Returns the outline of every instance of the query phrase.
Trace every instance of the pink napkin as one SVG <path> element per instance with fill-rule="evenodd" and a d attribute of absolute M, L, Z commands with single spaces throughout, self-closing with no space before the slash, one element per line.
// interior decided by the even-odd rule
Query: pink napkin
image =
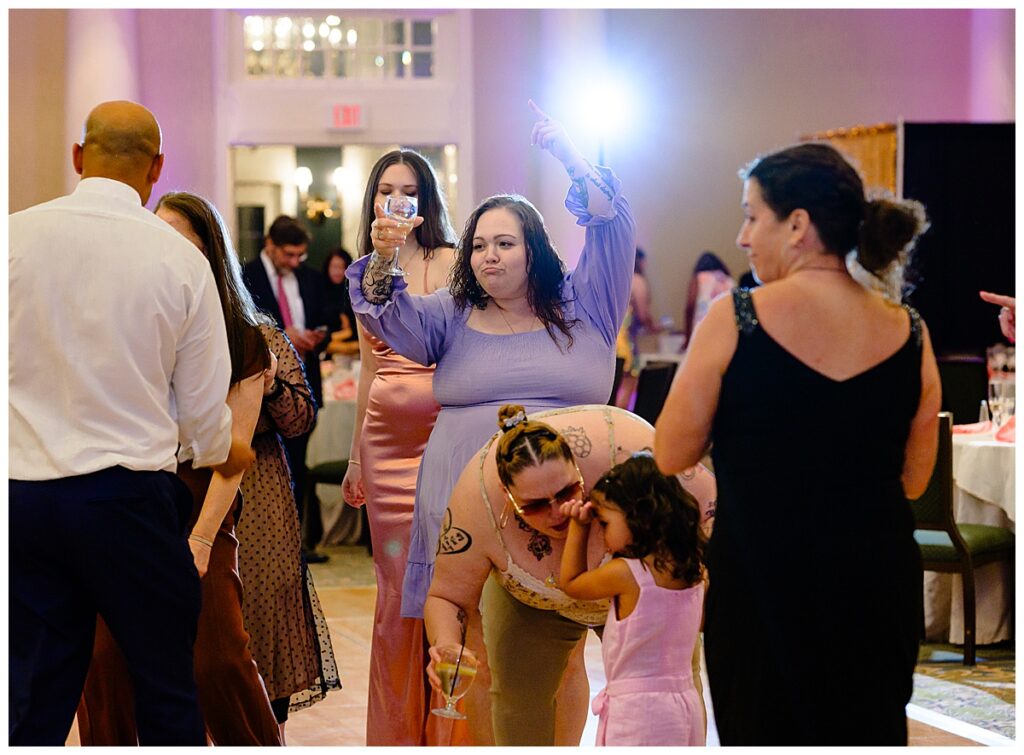
<path fill-rule="evenodd" d="M 998 441 L 1010 443 L 1015 443 L 1015 416 L 1011 416 L 1009 420 L 996 432 L 995 437 Z"/>
<path fill-rule="evenodd" d="M 349 378 L 335 384 L 333 388 L 333 396 L 335 400 L 355 400 L 357 392 L 357 385 L 354 379 Z"/>
<path fill-rule="evenodd" d="M 992 421 L 985 421 L 968 424 L 953 425 L 952 430 L 953 434 L 968 434 L 989 432 L 992 428 Z"/>

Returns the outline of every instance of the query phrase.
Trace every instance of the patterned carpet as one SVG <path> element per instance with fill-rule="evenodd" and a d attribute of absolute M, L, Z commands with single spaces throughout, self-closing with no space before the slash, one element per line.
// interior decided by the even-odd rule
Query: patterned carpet
<path fill-rule="evenodd" d="M 911 703 L 1010 738 L 1015 738 L 1015 650 L 1011 642 L 977 648 L 977 666 L 971 667 L 962 665 L 962 646 L 943 644 L 922 644 L 915 676 L 915 690 Z"/>

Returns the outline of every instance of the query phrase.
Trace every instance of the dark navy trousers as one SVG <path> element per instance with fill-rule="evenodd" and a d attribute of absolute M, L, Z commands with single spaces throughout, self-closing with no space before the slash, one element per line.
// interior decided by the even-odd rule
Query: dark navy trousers
<path fill-rule="evenodd" d="M 187 487 L 170 472 L 133 471 L 117 467 L 85 475 L 46 481 L 9 481 L 10 607 L 9 745 L 63 745 L 70 730 L 91 658 L 97 614 L 102 616 L 124 653 L 134 680 L 138 736 L 141 745 L 206 744 L 194 679 L 193 652 L 202 592 L 184 532 L 193 503 Z"/>

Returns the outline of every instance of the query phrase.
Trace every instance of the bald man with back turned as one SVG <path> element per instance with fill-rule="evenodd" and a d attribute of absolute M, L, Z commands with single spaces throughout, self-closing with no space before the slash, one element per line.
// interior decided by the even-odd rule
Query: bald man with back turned
<path fill-rule="evenodd" d="M 97 614 L 102 616 L 122 648 L 135 679 L 139 742 L 144 745 L 205 744 L 204 727 L 196 696 L 192 652 L 200 603 L 200 582 L 184 532 L 192 496 L 174 474 L 179 444 L 196 466 L 211 466 L 228 476 L 252 463 L 252 450 L 230 436 L 231 415 L 225 403 L 230 377 L 230 361 L 221 307 L 209 265 L 197 249 L 144 207 L 163 168 L 160 127 L 151 112 L 136 103 L 122 101 L 99 104 L 86 119 L 82 142 L 73 146 L 72 161 L 81 180 L 72 194 L 9 216 L 9 453 L 10 599 L 9 744 L 63 744 L 70 729 L 90 660 Z"/>

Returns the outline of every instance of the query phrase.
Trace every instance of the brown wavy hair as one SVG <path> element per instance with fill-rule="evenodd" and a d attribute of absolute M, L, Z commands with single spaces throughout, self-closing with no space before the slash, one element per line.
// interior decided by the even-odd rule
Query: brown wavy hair
<path fill-rule="evenodd" d="M 701 580 L 707 538 L 700 526 L 700 507 L 695 498 L 684 489 L 676 477 L 663 475 L 658 469 L 652 455 L 638 454 L 612 468 L 599 479 L 591 491 L 601 494 L 608 504 L 622 512 L 631 534 L 632 542 L 621 553 L 624 557 L 641 559 L 653 554 L 654 567 L 660 571 L 670 569 L 673 577 L 692 585 Z"/>
<path fill-rule="evenodd" d="M 555 430 L 545 423 L 525 418 L 525 408 L 520 405 L 506 404 L 498 411 L 498 425 L 503 432 L 498 442 L 495 457 L 499 478 L 506 489 L 513 486 L 514 477 L 525 468 L 536 466 L 551 459 L 562 459 L 569 462 L 574 462 L 574 457 L 567 441 Z M 506 422 L 515 418 L 520 412 L 524 418 L 511 426 L 507 426 Z"/>
<path fill-rule="evenodd" d="M 250 352 L 255 341 L 250 330 L 262 324 L 273 324 L 273 320 L 257 309 L 242 279 L 241 268 L 222 217 L 214 205 L 202 196 L 187 192 L 169 192 L 159 198 L 154 211 L 165 208 L 184 217 L 203 244 L 203 252 L 210 264 L 224 315 L 232 370 L 231 378 L 232 384 L 242 378 L 247 356 L 251 361 L 254 357 Z M 269 356 L 264 350 L 260 363 L 264 369 L 269 367 Z"/>
<path fill-rule="evenodd" d="M 512 195 L 494 195 L 483 201 L 469 217 L 457 248 L 456 261 L 452 269 L 450 292 L 456 305 L 462 309 L 471 306 L 481 309 L 485 308 L 489 297 L 477 280 L 471 265 L 472 248 L 478 221 L 483 214 L 491 210 L 506 209 L 518 219 L 522 227 L 526 251 L 527 299 L 533 312 L 541 321 L 552 340 L 561 347 L 556 331 L 566 338 L 567 349 L 572 347 L 574 340 L 570 330 L 580 320 L 576 319 L 567 320 L 564 311 L 565 301 L 562 297 L 563 284 L 566 268 L 552 243 L 540 213 L 524 196 Z"/>

